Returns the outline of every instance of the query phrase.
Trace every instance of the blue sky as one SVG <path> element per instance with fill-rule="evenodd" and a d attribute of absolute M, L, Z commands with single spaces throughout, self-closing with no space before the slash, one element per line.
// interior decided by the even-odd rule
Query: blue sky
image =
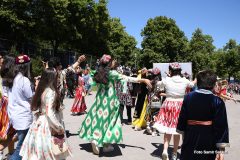
<path fill-rule="evenodd" d="M 188 39 L 191 39 L 192 34 L 198 27 L 202 30 L 204 34 L 208 34 L 212 36 L 214 40 L 214 44 L 217 48 L 221 48 L 231 39 L 235 39 L 239 45 L 240 41 L 240 0 L 109 0 L 108 5 L 109 12 L 112 17 L 116 17 L 120 18 L 122 24 L 126 27 L 126 31 L 131 35 L 135 37 L 138 43 L 138 47 L 142 46 L 141 45 L 142 38 L 140 34 L 142 30 L 146 24 L 149 18 L 153 18 L 157 16 L 166 16 L 175 20 L 179 28 L 184 32 Z"/>

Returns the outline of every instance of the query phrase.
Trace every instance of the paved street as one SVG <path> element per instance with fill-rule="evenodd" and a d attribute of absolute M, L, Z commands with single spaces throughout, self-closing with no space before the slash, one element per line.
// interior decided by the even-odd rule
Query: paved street
<path fill-rule="evenodd" d="M 77 132 L 83 120 L 86 115 L 75 116 L 71 116 L 70 109 L 73 102 L 73 99 L 66 98 L 64 101 L 65 106 L 64 115 L 66 129 L 69 131 L 70 138 L 68 139 L 71 146 L 74 157 L 67 159 L 70 160 L 93 160 L 97 159 L 108 160 L 114 159 L 115 160 L 150 160 L 159 159 L 162 152 L 163 135 L 155 137 L 148 135 L 144 134 L 143 131 L 134 131 L 131 126 L 125 125 L 123 127 L 123 142 L 119 145 L 114 145 L 115 149 L 114 152 L 106 154 L 101 152 L 99 156 L 94 155 L 92 152 L 91 146 L 89 142 L 83 140 L 78 137 Z M 239 119 L 240 111 L 240 103 L 235 104 L 234 102 L 230 101 L 226 102 L 227 108 L 228 116 L 230 135 L 230 143 L 231 147 L 226 149 L 225 160 L 235 160 L 239 159 L 239 153 L 240 131 L 240 123 Z M 87 107 L 90 108 L 94 100 L 95 96 L 96 95 L 86 96 Z M 240 96 L 235 96 L 239 99 L 240 99 Z M 126 112 L 124 112 L 124 116 L 126 117 Z M 172 144 L 170 148 L 171 151 Z"/>

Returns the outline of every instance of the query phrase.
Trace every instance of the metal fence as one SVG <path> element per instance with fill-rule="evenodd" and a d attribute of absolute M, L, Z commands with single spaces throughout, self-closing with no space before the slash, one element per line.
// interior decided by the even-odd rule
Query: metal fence
<path fill-rule="evenodd" d="M 80 57 L 80 52 L 71 50 L 59 49 L 57 54 L 54 54 L 53 50 L 52 48 L 48 48 L 42 47 L 30 42 L 23 43 L 21 46 L 14 46 L 14 42 L 11 40 L 5 39 L 0 37 L 0 51 L 9 51 L 16 52 L 15 54 L 19 53 L 23 53 L 29 55 L 29 56 L 35 58 L 33 57 L 39 56 L 45 61 L 49 60 L 52 57 L 59 57 L 63 67 L 68 67 L 66 66 L 73 64 L 77 59 L 79 55 Z M 87 59 L 85 63 L 86 65 L 87 63 L 89 67 L 94 68 L 96 63 L 97 57 L 97 56 L 89 54 L 85 54 Z"/>

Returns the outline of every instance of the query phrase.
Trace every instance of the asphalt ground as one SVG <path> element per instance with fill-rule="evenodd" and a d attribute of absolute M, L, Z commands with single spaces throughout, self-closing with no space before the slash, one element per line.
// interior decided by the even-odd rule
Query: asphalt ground
<path fill-rule="evenodd" d="M 68 142 L 70 145 L 73 155 L 73 157 L 68 157 L 67 160 L 96 160 L 100 159 L 105 160 L 157 160 L 161 159 L 161 155 L 163 148 L 163 135 L 156 136 L 148 135 L 143 131 L 134 131 L 131 125 L 123 125 L 123 139 L 122 143 L 118 145 L 114 145 L 114 151 L 109 153 L 103 153 L 101 148 L 99 155 L 94 155 L 92 152 L 91 144 L 87 141 L 80 139 L 77 133 L 86 115 L 86 114 L 75 116 L 71 115 L 70 111 L 74 99 L 66 98 L 65 97 L 64 102 L 65 107 L 64 114 L 65 127 L 68 134 Z M 225 155 L 225 160 L 238 160 L 240 156 L 240 151 L 239 147 L 240 139 L 240 103 L 235 103 L 232 101 L 227 101 L 226 106 L 227 110 L 229 127 L 230 139 L 230 147 L 226 148 Z M 95 97 L 95 91 L 92 95 L 86 96 L 87 110 L 90 108 L 94 101 Z M 168 152 L 170 153 L 172 152 L 173 144 L 171 140 L 170 146 Z M 127 119 L 126 114 L 126 108 L 124 111 L 124 119 Z M 235 95 L 236 98 L 240 100 L 240 95 Z M 7 154 L 7 150 L 5 148 L 4 153 Z M 178 151 L 178 157 L 180 154 L 180 148 Z M 134 109 L 133 107 L 132 112 L 133 114 Z"/>
<path fill-rule="evenodd" d="M 134 131 L 131 125 L 123 125 L 123 139 L 122 143 L 118 145 L 114 145 L 114 151 L 110 153 L 103 153 L 100 149 L 100 155 L 94 155 L 92 152 L 91 144 L 87 141 L 80 139 L 77 133 L 86 115 L 72 116 L 70 111 L 73 99 L 66 98 L 64 101 L 65 106 L 64 115 L 66 129 L 69 133 L 68 141 L 72 149 L 73 157 L 67 158 L 70 160 L 95 160 L 99 159 L 108 160 L 150 160 L 161 159 L 161 155 L 163 148 L 163 135 L 152 137 L 154 136 L 145 134 L 144 130 L 140 131 Z M 239 120 L 240 112 L 240 103 L 235 103 L 232 101 L 227 101 L 226 104 L 228 118 L 230 137 L 230 147 L 226 148 L 225 155 L 225 160 L 238 160 L 240 156 L 239 148 L 240 138 L 240 118 Z M 86 101 L 88 110 L 94 102 L 95 94 L 86 96 Z M 171 140 L 169 149 L 169 153 L 172 153 L 173 144 Z M 126 112 L 126 108 L 124 111 L 124 119 L 127 119 Z M 240 96 L 234 96 L 238 99 L 240 99 Z M 133 114 L 134 109 L 133 107 L 132 112 Z M 180 148 L 178 152 L 180 155 Z"/>

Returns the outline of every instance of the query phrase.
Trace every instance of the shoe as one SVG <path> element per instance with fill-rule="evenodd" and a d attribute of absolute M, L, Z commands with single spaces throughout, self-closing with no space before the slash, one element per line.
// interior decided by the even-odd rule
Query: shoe
<path fill-rule="evenodd" d="M 177 160 L 177 153 L 172 153 L 172 155 L 171 160 Z"/>
<path fill-rule="evenodd" d="M 152 135 L 153 137 L 158 136 L 157 132 L 152 132 Z"/>
<path fill-rule="evenodd" d="M 140 131 L 143 130 L 139 127 L 135 126 L 134 130 L 136 131 Z"/>
<path fill-rule="evenodd" d="M 146 128 L 146 132 L 149 134 L 152 134 L 152 131 L 150 127 L 149 126 Z"/>
<path fill-rule="evenodd" d="M 115 149 L 114 148 L 111 144 L 107 144 L 107 145 L 103 147 L 103 152 L 107 153 L 105 152 L 111 152 Z"/>
<path fill-rule="evenodd" d="M 163 152 L 162 155 L 162 160 L 169 160 L 168 157 L 168 153 L 167 152 Z"/>
<path fill-rule="evenodd" d="M 99 146 L 98 148 L 97 143 L 94 139 L 91 143 L 93 152 L 94 154 L 99 155 Z"/>
<path fill-rule="evenodd" d="M 8 154 L 6 160 L 10 160 L 12 155 L 13 154 Z"/>

